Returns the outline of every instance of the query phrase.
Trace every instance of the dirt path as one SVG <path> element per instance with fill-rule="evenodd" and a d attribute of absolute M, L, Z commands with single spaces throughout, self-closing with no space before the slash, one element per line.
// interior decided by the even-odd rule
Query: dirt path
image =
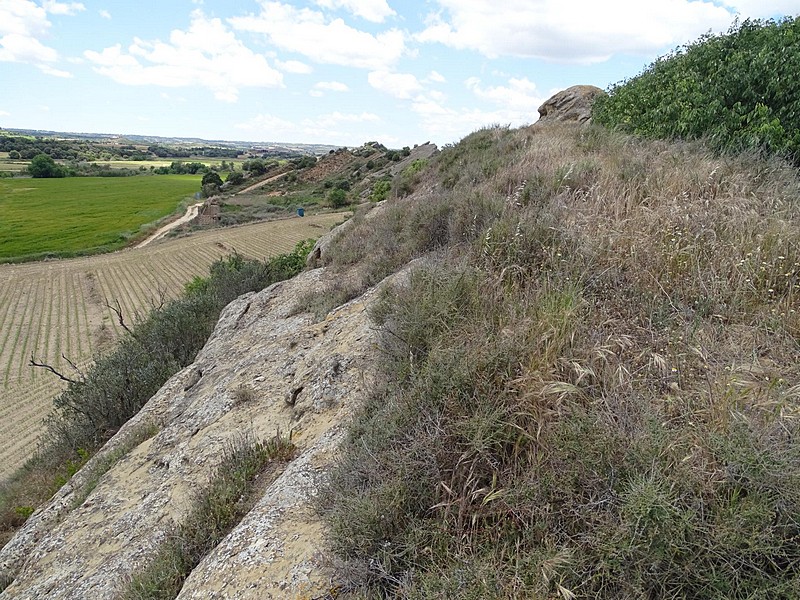
<path fill-rule="evenodd" d="M 153 234 L 135 246 L 136 249 L 144 247 L 166 235 L 169 231 L 194 219 L 198 214 L 199 210 L 203 203 L 198 203 L 187 207 L 186 213 L 178 219 L 160 228 Z"/>
<path fill-rule="evenodd" d="M 283 173 L 273 176 L 249 186 L 241 191 L 237 192 L 237 194 L 241 194 L 248 193 L 263 186 L 284 176 L 288 173 L 288 171 Z"/>

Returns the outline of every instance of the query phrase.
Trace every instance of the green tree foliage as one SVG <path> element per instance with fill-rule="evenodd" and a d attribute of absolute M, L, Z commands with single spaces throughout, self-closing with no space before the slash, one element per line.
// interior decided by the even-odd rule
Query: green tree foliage
<path fill-rule="evenodd" d="M 344 189 L 338 188 L 334 188 L 329 192 L 327 196 L 327 200 L 330 206 L 335 208 L 343 206 L 347 204 L 347 194 Z"/>
<path fill-rule="evenodd" d="M 707 138 L 719 149 L 737 150 L 756 148 L 786 156 L 796 161 L 800 159 L 800 80 L 795 76 L 800 70 L 800 20 L 788 18 L 778 22 L 751 20 L 732 26 L 727 35 L 705 35 L 695 42 L 657 60 L 636 77 L 612 87 L 607 98 L 599 98 L 592 113 L 596 122 L 645 136 L 663 138 Z"/>
<path fill-rule="evenodd" d="M 259 158 L 258 158 L 247 161 L 245 161 L 242 166 L 245 171 L 249 171 L 253 175 L 261 175 L 265 173 L 268 169 L 268 167 L 264 160 Z"/>
<path fill-rule="evenodd" d="M 231 171 L 226 178 L 226 182 L 232 185 L 240 185 L 244 180 L 244 174 L 240 171 Z"/>
<path fill-rule="evenodd" d="M 157 174 L 190 174 L 207 173 L 209 170 L 208 166 L 200 162 L 191 162 L 173 161 L 169 167 L 157 167 L 154 172 Z"/>
<path fill-rule="evenodd" d="M 222 186 L 222 180 L 218 173 L 213 171 L 209 171 L 202 177 L 201 184 L 204 188 L 207 185 L 214 185 L 218 187 Z"/>
<path fill-rule="evenodd" d="M 31 161 L 28 167 L 28 172 L 35 178 L 59 178 L 67 176 L 64 168 L 56 164 L 52 157 L 46 154 L 37 154 Z"/>
<path fill-rule="evenodd" d="M 370 200 L 374 202 L 379 202 L 385 199 L 388 195 L 391 189 L 392 184 L 390 179 L 381 179 L 374 184 L 370 194 Z"/>

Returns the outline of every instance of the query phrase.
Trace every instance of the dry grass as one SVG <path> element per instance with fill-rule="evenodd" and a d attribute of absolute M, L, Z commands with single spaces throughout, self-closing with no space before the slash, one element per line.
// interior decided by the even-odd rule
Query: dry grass
<path fill-rule="evenodd" d="M 714 156 L 701 146 L 642 141 L 599 129 L 564 128 L 480 131 L 444 151 L 421 178 L 416 193 L 370 223 L 354 226 L 332 254 L 335 265 L 357 264 L 366 281 L 374 281 L 412 257 L 434 250 L 435 265 L 416 274 L 407 288 L 392 291 L 374 316 L 386 333 L 386 388 L 377 392 L 353 424 L 350 443 L 322 508 L 331 527 L 331 544 L 351 582 L 361 584 L 361 597 L 443 598 L 598 597 L 796 598 L 800 571 L 800 450 L 797 445 L 800 383 L 798 364 L 798 272 L 800 265 L 799 183 L 795 169 L 754 156 Z"/>

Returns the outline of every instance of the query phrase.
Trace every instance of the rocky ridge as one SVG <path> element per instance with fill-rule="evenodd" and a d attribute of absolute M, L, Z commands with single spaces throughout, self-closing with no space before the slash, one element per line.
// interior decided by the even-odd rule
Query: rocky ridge
<path fill-rule="evenodd" d="M 150 561 L 172 525 L 180 522 L 220 461 L 226 446 L 245 434 L 259 440 L 290 431 L 298 453 L 269 486 L 248 515 L 193 572 L 182 589 L 179 598 L 288 598 L 313 596 L 330 587 L 330 575 L 320 563 L 323 528 L 310 504 L 344 434 L 344 422 L 372 385 L 377 336 L 366 314 L 376 289 L 332 311 L 321 323 L 297 310 L 298 299 L 325 288 L 334 275 L 318 268 L 259 292 L 240 297 L 225 309 L 213 334 L 192 365 L 173 376 L 148 403 L 47 505 L 38 510 L 0 553 L 0 576 L 15 579 L 0 598 L 34 599 L 117 598 L 135 572 Z M 251 389 L 255 400 L 236 401 L 240 385 Z"/>

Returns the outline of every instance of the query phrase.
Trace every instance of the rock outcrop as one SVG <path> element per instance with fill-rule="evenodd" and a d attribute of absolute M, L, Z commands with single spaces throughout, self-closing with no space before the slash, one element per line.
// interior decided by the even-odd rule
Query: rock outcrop
<path fill-rule="evenodd" d="M 259 599 L 321 596 L 330 585 L 330 575 L 320 563 L 323 528 L 311 504 L 344 436 L 344 422 L 372 386 L 377 337 L 366 313 L 376 289 L 334 310 L 320 323 L 297 307 L 298 298 L 320 292 L 336 275 L 317 268 L 258 292 L 240 297 L 225 309 L 214 332 L 194 363 L 172 377 L 133 419 L 43 508 L 37 510 L 0 554 L 0 578 L 15 579 L 0 598 L 29 599 L 116 598 L 133 575 L 152 559 L 171 527 L 182 520 L 220 462 L 227 445 L 243 434 L 260 440 L 291 431 L 298 452 L 258 500 L 254 508 L 190 575 L 180 594 L 181 599 L 218 598 Z M 236 392 L 242 386 L 249 388 L 248 401 Z"/>
<path fill-rule="evenodd" d="M 589 85 L 577 85 L 557 93 L 541 105 L 538 109 L 540 117 L 535 125 L 567 121 L 576 121 L 580 123 L 588 123 L 591 118 L 591 108 L 598 96 L 605 95 L 604 91 L 597 87 Z"/>

